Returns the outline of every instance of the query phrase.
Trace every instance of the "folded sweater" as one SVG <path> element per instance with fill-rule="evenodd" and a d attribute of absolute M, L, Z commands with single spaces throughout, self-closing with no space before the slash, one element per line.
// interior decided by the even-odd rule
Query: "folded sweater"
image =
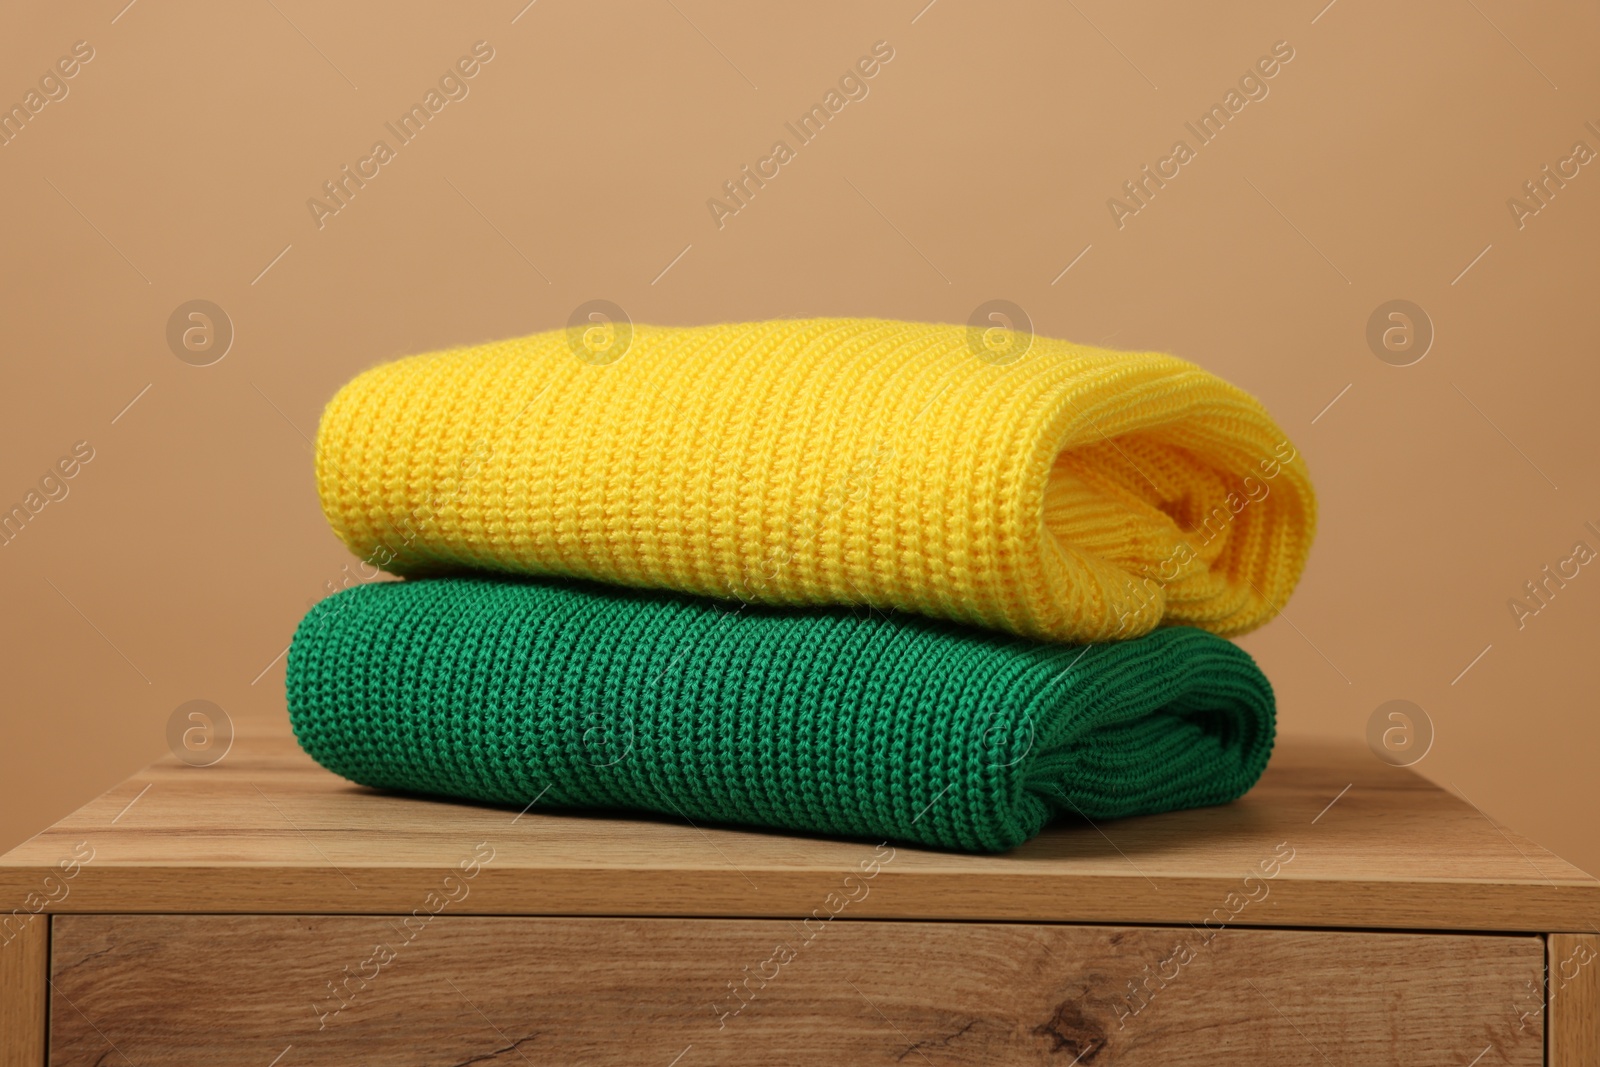
<path fill-rule="evenodd" d="M 1254 398 L 1200 368 L 1163 354 L 1113 352 L 1022 334 L 996 349 L 965 327 L 870 320 L 809 320 L 685 328 L 629 327 L 598 362 L 584 339 L 566 330 L 414 357 L 367 370 L 329 403 L 317 436 L 320 500 L 337 534 L 369 565 L 408 575 L 467 569 L 579 577 L 764 604 L 862 604 L 903 610 L 1059 641 L 1102 641 L 1141 635 L 1165 620 L 1234 635 L 1264 623 L 1287 600 L 1303 568 L 1314 529 L 1314 497 L 1303 459 Z"/>
<path fill-rule="evenodd" d="M 1098 820 L 1230 801 L 1251 788 L 1266 765 L 1275 732 L 1271 686 L 1247 653 L 1224 639 L 1190 627 L 1165 628 L 1138 640 L 1071 648 L 897 613 L 840 609 L 780 610 L 546 579 L 438 578 L 357 586 L 321 602 L 301 622 L 289 652 L 286 693 L 299 744 L 325 768 L 364 785 L 540 808 L 634 809 L 690 820 L 809 831 L 978 851 L 1001 851 L 1029 839 L 1057 815 Z"/>

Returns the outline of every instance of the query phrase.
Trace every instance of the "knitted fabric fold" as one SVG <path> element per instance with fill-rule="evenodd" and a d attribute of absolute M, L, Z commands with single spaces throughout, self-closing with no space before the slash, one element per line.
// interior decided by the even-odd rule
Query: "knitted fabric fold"
<path fill-rule="evenodd" d="M 1026 842 L 1056 816 L 1104 819 L 1226 802 L 1248 791 L 1268 763 L 1275 723 L 1272 688 L 1246 652 L 1194 627 L 1166 627 L 1142 639 L 1073 648 L 911 616 L 842 609 L 777 610 L 562 581 L 438 578 L 376 583 L 346 590 L 316 605 L 300 624 L 288 655 L 287 690 L 292 726 L 301 746 L 324 767 L 362 785 L 541 808 L 632 809 L 706 822 L 809 831 L 986 853 Z"/>
<path fill-rule="evenodd" d="M 374 368 L 351 381 L 326 408 L 316 445 L 320 500 L 335 531 L 368 565 L 412 576 L 468 569 L 584 578 L 767 605 L 866 604 L 1058 641 L 1097 642 L 1138 636 L 1168 622 L 1231 636 L 1262 624 L 1286 601 L 1302 572 L 1313 535 L 1316 503 L 1303 459 L 1254 398 L 1200 368 L 1164 354 L 1112 352 L 1024 334 L 983 333 L 961 326 L 841 319 L 669 328 L 622 325 L 602 350 L 574 329 L 418 356 Z"/>

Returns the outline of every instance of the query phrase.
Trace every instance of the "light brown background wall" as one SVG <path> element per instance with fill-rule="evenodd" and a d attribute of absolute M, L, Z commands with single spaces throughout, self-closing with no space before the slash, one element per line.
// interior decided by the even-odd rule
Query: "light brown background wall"
<path fill-rule="evenodd" d="M 0 554 L 5 705 L 0 764 L 0 848 L 17 842 L 165 751 L 168 716 L 187 699 L 209 698 L 240 723 L 283 722 L 281 653 L 298 617 L 350 560 L 318 514 L 308 442 L 324 401 L 362 367 L 413 351 L 553 328 L 589 298 L 613 299 L 637 321 L 681 323 L 834 313 L 960 322 L 991 297 L 1016 301 L 1042 333 L 1190 358 L 1260 395 L 1301 447 L 1320 489 L 1323 521 L 1309 570 L 1285 617 L 1244 640 L 1279 688 L 1283 732 L 1363 738 L 1372 710 L 1393 697 L 1420 703 L 1437 731 L 1420 771 L 1592 871 L 1600 871 L 1594 694 L 1600 567 L 1586 567 L 1519 631 L 1506 602 L 1581 539 L 1600 550 L 1600 482 L 1594 461 L 1600 162 L 1585 167 L 1519 230 L 1505 202 L 1581 139 L 1600 151 L 1600 16 L 1591 5 L 1471 1 L 1383 5 L 1351 0 L 1216 5 L 938 1 L 777 5 L 689 0 L 322 5 L 303 0 L 101 0 L 0 11 L 0 102 L 18 101 L 80 39 L 95 55 L 0 154 L 6 225 L 0 251 L 0 504 L 19 503 L 56 461 L 86 439 L 95 456 Z M 881 39 L 895 51 L 869 88 L 719 231 L 705 203 Z M 480 39 L 495 59 L 320 231 L 305 204 Z M 1281 40 L 1295 56 L 1195 160 L 1118 230 L 1106 202 Z M 1380 362 L 1364 337 L 1372 310 L 1399 297 L 1424 307 L 1437 331 L 1431 352 L 1411 367 Z M 225 308 L 237 335 L 222 361 L 199 368 L 176 359 L 164 335 L 172 310 L 194 298 Z"/>

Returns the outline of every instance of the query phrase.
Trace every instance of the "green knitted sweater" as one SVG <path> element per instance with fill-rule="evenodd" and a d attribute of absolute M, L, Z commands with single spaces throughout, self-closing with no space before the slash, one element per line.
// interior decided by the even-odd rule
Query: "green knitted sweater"
<path fill-rule="evenodd" d="M 845 610 L 781 611 L 576 583 L 444 578 L 354 587 L 316 605 L 299 626 L 289 654 L 287 688 L 292 725 L 302 747 L 324 767 L 363 785 L 542 808 L 634 809 L 694 820 L 809 831 L 988 852 L 1024 843 L 1057 815 L 1103 819 L 1226 802 L 1248 791 L 1266 766 L 1275 733 L 1270 684 L 1246 652 L 1225 640 L 1190 627 L 1163 629 L 1136 640 L 1074 648 L 932 621 Z"/>

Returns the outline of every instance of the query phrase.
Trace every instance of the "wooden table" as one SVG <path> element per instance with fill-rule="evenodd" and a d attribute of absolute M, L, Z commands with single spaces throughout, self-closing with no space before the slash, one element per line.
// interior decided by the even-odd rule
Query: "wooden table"
<path fill-rule="evenodd" d="M 1236 805 L 1093 825 L 1060 825 L 1012 854 L 989 857 L 691 825 L 681 819 L 615 819 L 414 799 L 359 789 L 315 767 L 284 735 L 241 735 L 223 761 L 203 769 L 164 759 L 0 859 L 0 1028 L 0 1065 L 213 1064 L 292 1067 L 314 1064 L 935 1064 L 1548 1064 L 1600 1065 L 1600 883 L 1451 794 L 1358 748 L 1283 742 L 1260 786 Z"/>

